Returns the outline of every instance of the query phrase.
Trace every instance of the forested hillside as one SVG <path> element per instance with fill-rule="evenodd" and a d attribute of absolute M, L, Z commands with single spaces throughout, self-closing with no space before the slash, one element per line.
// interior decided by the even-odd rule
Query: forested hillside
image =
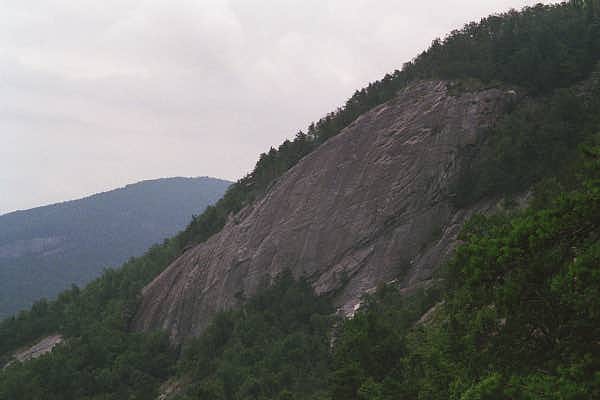
<path fill-rule="evenodd" d="M 600 333 L 598 288 L 600 267 L 600 147 L 585 148 L 582 164 L 568 182 L 552 181 L 538 187 L 533 206 L 523 211 L 515 210 L 499 215 L 473 218 L 461 233 L 464 244 L 457 249 L 455 257 L 442 271 L 439 287 L 443 290 L 432 313 L 416 324 L 415 306 L 388 288 L 370 299 L 355 318 L 346 322 L 334 354 L 331 394 L 333 399 L 449 399 L 592 399 L 600 397 L 600 345 L 596 339 Z"/>
<path fill-rule="evenodd" d="M 539 6 L 492 16 L 453 32 L 399 70 L 355 93 L 345 106 L 312 125 L 304 133 L 261 156 L 253 172 L 230 188 L 223 199 L 191 222 L 185 231 L 116 270 L 111 270 L 85 288 L 66 291 L 56 301 L 38 303 L 29 311 L 0 323 L 0 357 L 7 361 L 11 352 L 45 334 L 60 332 L 67 338 L 66 344 L 36 361 L 14 365 L 0 372 L 0 399 L 91 399 L 154 398 L 167 378 L 188 384 L 177 396 L 186 399 L 506 399 L 587 399 L 600 397 L 599 297 L 600 233 L 600 75 L 600 1 L 573 0 L 559 5 Z M 454 90 L 475 90 L 496 85 L 513 87 L 519 99 L 468 158 L 462 178 L 456 183 L 456 208 L 493 194 L 506 197 L 503 214 L 474 217 L 462 232 L 463 243 L 433 285 L 410 297 L 401 295 L 392 284 L 367 297 L 355 317 L 343 322 L 333 316 L 325 298 L 316 298 L 306 283 L 283 277 L 240 310 L 218 315 L 205 334 L 179 349 L 171 349 L 162 335 L 130 333 L 129 326 L 140 290 L 189 244 L 202 241 L 221 229 L 229 215 L 262 195 L 277 177 L 365 111 L 389 99 L 409 81 L 430 78 L 450 79 Z M 525 209 L 514 208 L 509 195 L 534 187 L 531 205 Z"/>
<path fill-rule="evenodd" d="M 52 298 L 72 284 L 83 285 L 100 275 L 104 268 L 118 266 L 133 256 L 139 256 L 151 246 L 173 235 L 185 227 L 191 217 L 201 213 L 208 205 L 214 204 L 223 194 L 231 182 L 212 178 L 203 177 L 199 178 L 168 178 L 141 182 L 81 199 L 11 213 L 0 216 L 0 318 L 4 318 L 22 309 L 30 307 L 37 299 Z"/>
<path fill-rule="evenodd" d="M 287 275 L 252 300 L 240 311 L 220 314 L 202 336 L 189 343 L 178 366 L 179 378 L 189 383 L 179 399 L 387 399 L 591 399 L 600 397 L 600 345 L 596 339 L 600 333 L 599 295 L 600 281 L 600 135 L 596 135 L 577 157 L 572 175 L 565 179 L 548 179 L 536 187 L 532 206 L 524 210 L 514 208 L 493 216 L 474 216 L 461 233 L 463 243 L 447 266 L 440 270 L 437 282 L 409 295 L 402 294 L 394 284 L 382 285 L 375 294 L 366 296 L 360 309 L 351 319 L 341 320 L 327 315 L 326 299 L 314 297 L 305 282 L 294 283 Z"/>

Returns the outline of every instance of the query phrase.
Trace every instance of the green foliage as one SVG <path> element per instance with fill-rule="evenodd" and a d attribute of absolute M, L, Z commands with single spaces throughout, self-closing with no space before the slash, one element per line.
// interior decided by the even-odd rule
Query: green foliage
<path fill-rule="evenodd" d="M 568 169 L 576 158 L 578 146 L 593 137 L 600 127 L 600 81 L 591 80 L 582 87 L 558 90 L 546 98 L 526 101 L 522 103 L 512 112 L 502 117 L 498 123 L 486 136 L 485 142 L 480 151 L 470 156 L 454 186 L 457 206 L 465 206 L 484 197 L 497 194 L 512 195 L 527 189 L 545 177 L 568 173 Z"/>
<path fill-rule="evenodd" d="M 439 291 L 434 288 L 419 291 L 411 296 L 402 295 L 395 286 L 384 286 L 374 294 L 365 298 L 359 310 L 353 318 L 345 321 L 342 326 L 335 344 L 334 361 L 334 368 L 330 384 L 332 399 L 396 399 L 404 389 L 397 384 L 403 374 L 400 360 L 408 354 L 406 336 L 425 311 L 431 307 L 439 297 Z"/>
<path fill-rule="evenodd" d="M 192 377 L 194 383 L 183 398 L 238 399 L 302 399 L 306 398 L 361 399 L 393 399 L 600 398 L 599 295 L 599 151 L 589 148 L 586 173 L 578 180 L 568 168 L 553 182 L 538 186 L 537 206 L 520 214 L 474 219 L 463 234 L 465 242 L 450 265 L 444 302 L 431 322 L 415 323 L 435 298 L 435 292 L 425 292 L 408 301 L 389 288 L 366 300 L 364 310 L 338 327 L 334 355 L 329 353 L 330 308 L 326 300 L 314 297 L 307 282 L 294 283 L 287 275 L 239 310 L 220 314 L 202 337 L 190 344 L 179 366 L 179 374 Z M 475 192 L 460 201 L 467 203 L 496 192 L 515 192 L 534 183 L 559 164 L 568 163 L 578 145 L 589 140 L 598 127 L 599 70 L 593 71 L 600 57 L 600 5 L 598 0 L 574 0 L 560 4 L 527 8 L 485 18 L 432 43 L 431 47 L 401 69 L 355 93 L 345 104 L 282 145 L 262 155 L 251 173 L 232 186 L 218 203 L 193 220 L 184 232 L 115 271 L 111 270 L 82 290 L 74 288 L 52 302 L 39 302 L 29 311 L 0 323 L 0 358 L 45 334 L 60 332 L 66 336 L 68 345 L 35 361 L 0 371 L 0 398 L 20 399 L 99 398 L 152 398 L 158 383 L 166 378 L 173 358 L 161 336 L 129 334 L 127 328 L 134 313 L 140 289 L 191 244 L 202 242 L 219 231 L 231 216 L 264 194 L 286 170 L 371 108 L 389 100 L 410 81 L 425 78 L 459 79 L 466 84 L 454 90 L 469 90 L 502 82 L 526 88 L 536 99 L 522 103 L 496 127 L 479 158 L 475 155 L 463 192 Z M 588 77 L 591 86 L 581 92 L 568 88 Z"/>
<path fill-rule="evenodd" d="M 379 295 L 354 318 L 344 324 L 341 338 L 335 349 L 332 394 L 332 399 L 356 399 L 365 398 L 388 399 L 584 399 L 600 397 L 600 272 L 600 147 L 587 148 L 585 158 L 576 174 L 569 177 L 572 190 L 554 192 L 554 200 L 543 206 L 492 217 L 477 216 L 466 225 L 462 234 L 463 244 L 459 247 L 444 276 L 445 289 L 444 302 L 431 321 L 414 325 L 415 316 L 403 320 L 401 299 Z M 407 309 L 416 312 L 420 307 L 411 306 Z"/>
<path fill-rule="evenodd" d="M 180 366 L 180 375 L 189 375 L 194 383 L 183 398 L 190 399 L 311 399 L 326 389 L 326 378 L 330 367 L 329 336 L 333 310 L 326 299 L 315 296 L 309 284 L 305 280 L 295 281 L 289 273 L 284 273 L 275 280 L 272 286 L 262 290 L 239 310 L 220 313 L 204 333 L 185 347 Z"/>
<path fill-rule="evenodd" d="M 600 56 L 600 45 L 599 2 L 595 0 L 574 0 L 554 5 L 539 5 L 525 8 L 520 12 L 514 11 L 485 18 L 478 23 L 467 24 L 463 29 L 454 31 L 443 40 L 436 40 L 428 50 L 404 67 L 403 72 L 414 78 L 438 77 L 447 79 L 466 78 L 476 78 L 485 82 L 498 81 L 515 84 L 539 92 L 567 86 L 582 79 L 589 74 Z"/>
<path fill-rule="evenodd" d="M 565 88 L 590 76 L 600 57 L 600 0 L 573 0 L 568 2 L 554 5 L 540 5 L 489 17 L 454 31 L 443 40 L 436 39 L 429 49 L 396 71 L 358 91 L 340 108 L 309 126 L 306 133 L 299 132 L 293 141 L 287 140 L 278 148 L 262 154 L 253 171 L 230 187 L 222 200 L 192 221 L 188 227 L 178 238 L 182 249 L 192 243 L 204 241 L 223 227 L 229 214 L 237 212 L 263 194 L 286 171 L 321 144 L 338 133 L 366 111 L 389 100 L 410 82 L 419 79 L 459 79 L 467 83 L 465 90 L 479 89 L 496 85 L 500 82 L 517 85 L 535 94 L 549 93 L 558 88 Z M 491 154 L 498 148 L 501 153 L 485 166 L 488 171 L 480 177 L 463 177 L 466 193 L 477 184 L 476 197 L 492 192 L 500 193 L 507 188 L 514 191 L 540 177 L 539 170 L 545 170 L 550 162 L 562 162 L 579 138 L 569 135 L 588 121 L 578 122 L 578 111 L 556 102 L 569 98 L 574 107 L 582 107 L 573 97 L 558 95 L 549 101 L 550 105 L 526 105 L 513 120 L 509 118 L 498 130 L 490 150 Z M 543 126 L 534 126 L 524 119 L 541 117 L 545 117 Z M 514 179 L 518 166 L 528 170 L 535 167 L 521 179 Z M 555 127 L 556 119 L 565 115 L 569 118 Z M 497 185 L 492 184 L 497 175 L 501 175 L 502 183 Z M 551 150 L 551 159 L 544 158 L 546 150 Z M 473 200 L 469 195 L 459 201 L 467 202 Z M 560 109 L 561 115 L 553 115 L 555 107 Z M 516 146 L 515 153 L 511 154 L 511 141 Z M 499 165 L 509 169 L 496 171 Z M 591 113 L 599 111 L 583 108 Z M 475 88 L 472 82 L 480 82 Z M 516 159 L 517 164 L 509 164 Z"/>
<path fill-rule="evenodd" d="M 65 336 L 66 346 L 60 346 L 51 353 L 40 358 L 23 364 L 15 363 L 10 367 L 0 372 L 0 399 L 94 399 L 152 398 L 159 384 L 167 377 L 174 362 L 174 356 L 165 336 L 161 334 L 137 334 L 129 332 L 128 327 L 136 307 L 137 297 L 142 287 L 159 272 L 176 251 L 176 247 L 170 240 L 162 244 L 152 247 L 144 257 L 129 260 L 120 270 L 108 270 L 99 278 L 81 290 L 76 287 L 62 293 L 54 302 L 40 301 L 30 311 L 22 312 L 16 317 L 4 320 L 0 325 L 0 347 L 3 363 L 9 360 L 10 352 L 19 346 L 30 344 L 44 335 L 59 332 Z"/>
<path fill-rule="evenodd" d="M 59 295 L 55 301 L 40 300 L 30 310 L 21 312 L 16 316 L 3 320 L 0 324 L 0 360 L 5 359 L 9 353 L 18 347 L 26 345 L 43 335 L 59 332 L 67 336 L 79 336 L 83 330 L 103 321 L 121 329 L 125 329 L 133 316 L 141 288 L 151 281 L 178 252 L 178 248 L 174 240 L 165 240 L 162 244 L 151 247 L 143 257 L 129 259 L 119 270 L 107 269 L 100 278 L 91 283 L 84 289 L 80 289 L 75 286 Z"/>
<path fill-rule="evenodd" d="M 169 374 L 173 359 L 167 338 L 163 335 L 157 334 L 152 335 L 130 334 L 98 327 L 102 331 L 85 333 L 80 337 L 71 339 L 64 345 L 60 345 L 49 354 L 24 364 L 15 364 L 0 374 L 0 398 L 13 400 L 26 399 L 42 399 L 46 400 L 71 399 L 149 399 L 157 397 L 157 384 L 165 380 Z"/>
<path fill-rule="evenodd" d="M 462 241 L 443 276 L 443 292 L 434 286 L 407 297 L 390 284 L 364 299 L 362 307 L 351 320 L 335 321 L 328 299 L 316 297 L 306 281 L 295 282 L 288 272 L 252 297 L 240 310 L 220 313 L 202 335 L 185 346 L 177 369 L 179 378 L 190 383 L 180 399 L 498 399 L 584 399 L 600 397 L 600 263 L 600 147 L 587 147 L 575 173 L 568 177 L 569 191 L 560 190 L 540 206 L 491 217 L 476 216 L 463 228 Z M 102 279 L 82 291 L 74 289 L 63 300 L 72 325 L 62 327 L 69 336 L 66 345 L 37 360 L 8 368 L 0 374 L 0 398 L 20 399 L 123 398 L 153 398 L 159 382 L 167 380 L 174 360 L 164 336 L 127 333 L 126 305 L 128 289 L 119 285 L 119 272 L 108 271 Z M 421 317 L 435 303 L 437 308 L 426 318 Z M 125 271 L 136 271 L 134 260 Z M 53 305 L 39 306 L 38 312 Z M 563 182 L 551 187 L 564 188 Z"/>

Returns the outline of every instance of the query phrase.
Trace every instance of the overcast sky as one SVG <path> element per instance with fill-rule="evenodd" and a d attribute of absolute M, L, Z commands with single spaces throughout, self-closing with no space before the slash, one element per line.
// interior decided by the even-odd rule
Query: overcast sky
<path fill-rule="evenodd" d="M 172 176 L 212 176 L 235 180 L 251 170 L 259 155 L 341 104 L 357 89 L 399 67 L 427 47 L 431 40 L 487 14 L 538 3 L 525 0 L 451 0 L 445 1 L 333 0 L 0 0 L 0 213 L 76 198 L 144 179 Z"/>

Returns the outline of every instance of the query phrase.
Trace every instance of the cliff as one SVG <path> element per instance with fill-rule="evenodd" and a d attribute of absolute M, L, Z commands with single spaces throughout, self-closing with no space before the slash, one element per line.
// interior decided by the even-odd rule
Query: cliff
<path fill-rule="evenodd" d="M 139 330 L 167 329 L 173 342 L 181 342 L 185 337 L 200 334 L 216 311 L 234 307 L 283 270 L 290 269 L 296 277 L 306 276 L 319 294 L 332 294 L 335 304 L 346 314 L 352 313 L 362 294 L 383 282 L 397 280 L 408 289 L 430 279 L 435 269 L 453 247 L 459 228 L 469 215 L 490 206 L 494 201 L 459 210 L 453 205 L 451 189 L 454 179 L 460 171 L 464 149 L 480 144 L 487 131 L 514 96 L 514 92 L 497 89 L 451 94 L 445 81 L 425 81 L 411 84 L 390 101 L 365 113 L 338 135 L 329 140 L 303 159 L 278 180 L 263 198 L 231 217 L 221 232 L 182 254 L 143 290 L 141 303 L 134 321 L 134 327 Z"/>

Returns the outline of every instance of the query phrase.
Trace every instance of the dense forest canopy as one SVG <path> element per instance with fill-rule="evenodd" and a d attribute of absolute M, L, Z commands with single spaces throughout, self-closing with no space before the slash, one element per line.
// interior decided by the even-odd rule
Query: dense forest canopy
<path fill-rule="evenodd" d="M 283 272 L 270 287 L 266 287 L 239 310 L 219 314 L 205 333 L 200 337 L 188 343 L 178 367 L 179 377 L 192 382 L 186 390 L 185 399 L 266 398 L 312 398 L 326 394 L 328 372 L 331 368 L 329 332 L 334 321 L 333 308 L 327 298 L 315 296 L 309 283 L 305 280 L 295 281 L 290 272 Z"/>
<path fill-rule="evenodd" d="M 62 332 L 68 344 L 35 361 L 13 366 L 0 372 L 0 399 L 97 399 L 152 398 L 169 375 L 195 381 L 182 398 L 278 399 L 497 399 L 512 398 L 583 399 L 600 397 L 598 331 L 598 297 L 600 170 L 598 104 L 600 41 L 600 1 L 575 0 L 555 5 L 541 5 L 485 18 L 434 42 L 429 49 L 399 70 L 355 93 L 345 105 L 278 147 L 261 156 L 253 172 L 231 187 L 222 200 L 192 221 L 185 231 L 116 270 L 110 270 L 84 289 L 73 288 L 52 302 L 40 302 L 30 310 L 0 323 L 0 356 L 7 360 L 11 351 L 47 333 Z M 262 195 L 279 176 L 327 139 L 335 135 L 365 111 L 390 99 L 396 92 L 414 79 L 446 78 L 478 86 L 513 85 L 527 94 L 494 128 L 479 154 L 473 154 L 457 189 L 476 188 L 480 192 L 457 199 L 458 207 L 485 195 L 511 193 L 536 185 L 532 206 L 526 210 L 473 219 L 462 234 L 465 241 L 446 270 L 445 284 L 405 299 L 390 287 L 365 300 L 365 307 L 352 319 L 341 322 L 330 318 L 328 300 L 315 298 L 306 284 L 283 279 L 239 311 L 218 315 L 206 333 L 183 350 L 180 362 L 161 334 L 132 334 L 128 328 L 141 289 L 187 246 L 204 240 L 220 230 L 229 216 Z M 439 305 L 426 321 L 419 318 L 434 303 Z"/>

